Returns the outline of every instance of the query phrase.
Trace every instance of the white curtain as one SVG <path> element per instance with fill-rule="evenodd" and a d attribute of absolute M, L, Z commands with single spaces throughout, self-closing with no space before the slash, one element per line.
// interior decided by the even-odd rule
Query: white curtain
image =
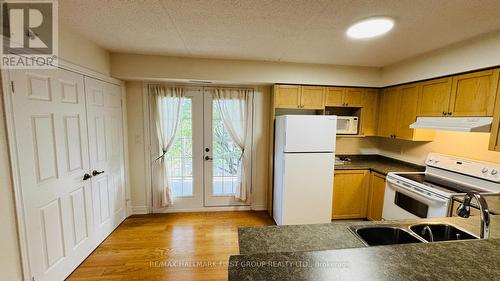
<path fill-rule="evenodd" d="M 248 89 L 231 89 L 216 89 L 214 93 L 214 100 L 221 114 L 224 124 L 232 139 L 241 150 L 238 168 L 238 187 L 235 193 L 235 197 L 242 201 L 247 201 L 250 188 L 249 184 L 250 170 L 247 160 L 248 157 L 245 151 L 249 151 L 248 131 L 249 121 L 251 114 L 251 104 L 253 93 L 253 91 Z"/>
<path fill-rule="evenodd" d="M 158 189 L 160 200 L 160 206 L 164 207 L 173 203 L 172 188 L 170 180 L 168 175 L 170 171 L 166 155 L 174 142 L 175 138 L 181 119 L 181 109 L 184 92 L 184 88 L 166 88 L 162 86 L 149 86 L 152 103 L 152 110 L 154 110 L 154 118 L 161 154 L 155 160 L 154 166 L 157 170 L 154 180 Z"/>

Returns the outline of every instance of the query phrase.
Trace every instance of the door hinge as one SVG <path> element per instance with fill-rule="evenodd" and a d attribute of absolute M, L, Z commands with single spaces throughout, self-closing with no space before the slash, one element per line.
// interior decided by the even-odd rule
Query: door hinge
<path fill-rule="evenodd" d="M 11 92 L 14 93 L 15 92 L 14 81 L 11 81 Z"/>

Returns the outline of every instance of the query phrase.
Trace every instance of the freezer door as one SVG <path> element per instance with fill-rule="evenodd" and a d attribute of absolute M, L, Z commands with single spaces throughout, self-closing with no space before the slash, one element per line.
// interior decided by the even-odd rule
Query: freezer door
<path fill-rule="evenodd" d="M 284 130 L 284 152 L 335 152 L 336 128 L 336 116 L 294 115 L 286 115 L 283 123 L 285 127 Z"/>
<path fill-rule="evenodd" d="M 280 213 L 281 221 L 277 224 L 302 224 L 327 223 L 331 222 L 333 185 L 334 167 L 334 153 L 315 153 L 309 154 L 293 153 L 284 155 L 284 161 L 282 195 L 280 208 L 282 208 Z"/>

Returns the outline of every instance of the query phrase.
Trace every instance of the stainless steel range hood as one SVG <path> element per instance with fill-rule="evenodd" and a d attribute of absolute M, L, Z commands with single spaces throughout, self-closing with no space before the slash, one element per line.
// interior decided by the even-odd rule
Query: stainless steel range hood
<path fill-rule="evenodd" d="M 450 131 L 471 132 L 490 132 L 490 130 L 493 118 L 491 117 L 417 117 L 416 122 L 410 125 L 410 128 L 419 129 L 442 130 Z"/>

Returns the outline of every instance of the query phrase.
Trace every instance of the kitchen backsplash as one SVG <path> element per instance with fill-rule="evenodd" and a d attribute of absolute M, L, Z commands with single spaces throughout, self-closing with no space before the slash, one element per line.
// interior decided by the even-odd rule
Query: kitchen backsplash
<path fill-rule="evenodd" d="M 436 131 L 435 140 L 431 142 L 415 142 L 375 137 L 355 138 L 337 137 L 337 154 L 378 154 L 397 159 L 421 165 L 424 164 L 426 157 L 429 152 L 434 152 L 459 156 L 489 162 L 500 163 L 500 152 L 488 151 L 489 133 L 468 133 L 456 132 Z"/>

